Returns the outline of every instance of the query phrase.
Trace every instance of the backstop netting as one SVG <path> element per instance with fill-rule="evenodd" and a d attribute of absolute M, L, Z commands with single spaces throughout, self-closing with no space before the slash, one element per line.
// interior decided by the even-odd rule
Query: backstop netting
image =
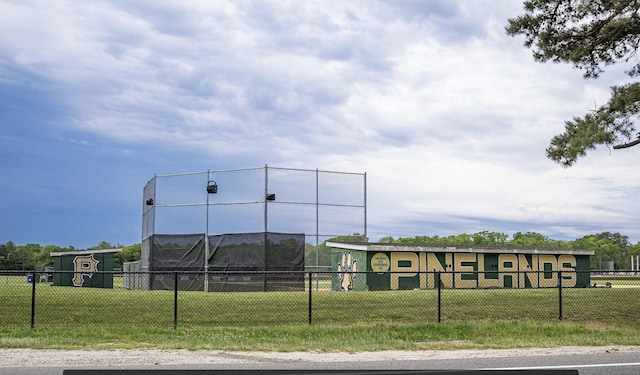
<path fill-rule="evenodd" d="M 191 270 L 195 272 L 213 272 L 206 277 L 194 275 L 190 280 L 179 280 L 180 287 L 190 290 L 229 290 L 231 281 L 246 281 L 247 288 L 251 288 L 255 277 L 248 273 L 263 271 L 283 266 L 277 260 L 289 257 L 296 267 L 318 266 L 318 246 L 330 238 L 357 234 L 366 239 L 366 173 L 356 173 L 271 167 L 264 167 L 224 170 L 217 170 L 167 175 L 154 175 L 143 188 L 142 217 L 142 251 L 140 265 L 141 272 L 156 271 Z M 169 288 L 169 275 L 156 275 L 160 277 L 148 280 L 146 289 Z M 215 280 L 223 270 L 247 272 L 230 275 L 231 279 Z M 270 289 L 270 276 L 259 275 L 264 279 L 261 290 Z M 244 260 L 245 256 L 264 259 L 259 264 Z M 219 262 L 214 253 L 224 254 L 229 263 Z M 292 280 L 292 285 L 297 285 L 297 280 Z"/>
<path fill-rule="evenodd" d="M 151 282 L 151 289 L 174 289 L 175 276 L 164 271 L 188 271 L 178 277 L 178 290 L 235 291 L 261 291 L 304 290 L 304 263 L 305 235 L 301 234 L 269 233 L 249 233 L 214 235 L 207 236 L 203 234 L 167 235 L 156 234 L 151 236 L 150 260 Z M 206 243 L 208 239 L 209 253 L 207 258 Z"/>

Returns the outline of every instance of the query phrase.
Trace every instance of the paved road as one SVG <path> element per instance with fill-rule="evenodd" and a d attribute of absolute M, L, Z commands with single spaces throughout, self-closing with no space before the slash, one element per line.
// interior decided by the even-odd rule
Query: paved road
<path fill-rule="evenodd" d="M 271 370 L 298 370 L 302 373 L 310 371 L 322 370 L 403 370 L 502 369 L 518 370 L 523 369 L 553 370 L 558 369 L 577 369 L 580 375 L 635 375 L 640 374 L 640 353 L 602 353 L 600 354 L 587 354 L 503 357 L 474 358 L 438 359 L 400 361 L 322 362 L 241 363 L 224 363 L 201 365 L 157 366 L 136 367 L 132 365 L 126 369 L 167 370 L 189 369 L 194 370 L 250 370 L 254 369 Z M 0 367 L 0 375 L 42 375 L 46 374 L 63 375 L 64 368 L 55 367 L 41 368 L 16 367 Z M 122 369 L 122 367 L 111 367 L 110 369 Z M 104 366 L 96 369 L 106 369 Z"/>

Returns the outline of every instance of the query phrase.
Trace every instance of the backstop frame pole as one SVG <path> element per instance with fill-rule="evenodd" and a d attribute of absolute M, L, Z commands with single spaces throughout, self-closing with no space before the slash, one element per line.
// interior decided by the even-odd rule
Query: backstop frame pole
<path fill-rule="evenodd" d="M 209 199 L 209 193 L 207 189 L 205 208 L 206 206 L 206 217 L 205 240 L 205 248 L 204 271 L 204 277 L 203 288 L 205 292 L 209 292 L 208 267 L 208 260 L 210 255 L 209 232 L 209 208 L 210 204 Z M 210 171 L 208 168 L 207 173 L 207 187 L 211 178 Z"/>
<path fill-rule="evenodd" d="M 364 183 L 363 192 L 364 198 L 364 241 L 366 242 L 370 242 L 368 241 L 367 224 L 367 176 L 366 171 L 363 175 Z"/>
<path fill-rule="evenodd" d="M 315 212 L 316 216 L 316 220 L 315 227 L 316 231 L 315 235 L 316 239 L 316 249 L 315 254 L 316 262 L 316 291 L 320 290 L 319 289 L 319 231 L 319 171 L 317 167 L 316 170 L 316 199 Z"/>
<path fill-rule="evenodd" d="M 264 282 L 263 289 L 265 293 L 267 290 L 267 252 L 268 246 L 267 242 L 268 238 L 268 201 L 267 197 L 269 193 L 268 192 L 268 166 L 269 165 L 265 164 L 264 169 L 265 169 L 264 182 L 264 249 L 263 268 Z"/>

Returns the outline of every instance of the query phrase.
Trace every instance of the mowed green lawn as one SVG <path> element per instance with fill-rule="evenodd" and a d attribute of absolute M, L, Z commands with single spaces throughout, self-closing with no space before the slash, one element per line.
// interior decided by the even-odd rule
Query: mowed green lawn
<path fill-rule="evenodd" d="M 611 284 L 612 287 L 636 287 L 640 288 L 640 276 L 622 276 L 600 275 L 596 276 L 592 275 L 590 279 L 591 279 L 591 284 L 595 284 L 596 286 L 601 287 L 606 286 L 607 282 Z"/>
<path fill-rule="evenodd" d="M 174 331 L 174 291 L 135 291 L 122 289 L 116 277 L 115 289 L 75 288 L 36 284 L 35 328 L 31 329 L 31 285 L 22 277 L 0 276 L 0 347 L 50 347 L 59 348 L 90 347 L 94 348 L 129 347 L 248 350 L 342 350 L 421 349 L 615 344 L 640 345 L 640 288 L 615 286 L 618 282 L 612 281 L 614 288 L 562 289 L 562 321 L 559 320 L 559 291 L 554 289 L 442 290 L 441 323 L 438 323 L 438 294 L 436 290 L 341 292 L 320 291 L 312 294 L 312 325 L 309 325 L 309 292 L 266 292 L 226 293 L 178 292 L 177 327 Z"/>

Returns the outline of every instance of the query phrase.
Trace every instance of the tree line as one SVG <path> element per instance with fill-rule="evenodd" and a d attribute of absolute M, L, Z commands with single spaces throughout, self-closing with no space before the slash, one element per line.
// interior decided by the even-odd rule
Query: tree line
<path fill-rule="evenodd" d="M 631 269 L 631 257 L 640 256 L 640 242 L 632 244 L 627 236 L 617 233 L 606 232 L 587 235 L 574 240 L 556 240 L 535 232 L 517 232 L 511 236 L 503 233 L 488 231 L 482 231 L 471 234 L 464 233 L 456 235 L 443 236 L 435 235 L 422 235 L 411 237 L 403 237 L 395 238 L 388 236 L 379 239 L 378 243 L 413 244 L 419 244 L 437 246 L 515 247 L 532 248 L 547 248 L 593 250 L 594 254 L 591 258 L 591 269 L 605 269 L 608 262 L 613 262 L 614 268 L 624 270 Z M 38 244 L 17 245 L 10 241 L 0 245 L 0 270 L 41 270 L 45 267 L 50 267 L 54 263 L 49 253 L 56 252 L 75 251 L 74 246 L 62 247 L 54 245 L 48 245 L 42 246 Z M 105 240 L 86 250 L 122 248 L 121 252 L 115 254 L 114 267 L 121 270 L 123 263 L 140 260 L 141 244 L 135 244 L 127 246 L 119 244 L 113 245 Z M 331 249 L 327 247 L 326 241 L 316 246 L 306 243 L 305 252 L 305 262 L 307 266 L 315 266 L 318 258 L 318 266 L 331 266 Z M 336 237 L 327 241 L 344 242 L 367 242 L 366 238 L 362 235 L 356 233 L 352 235 Z"/>
<path fill-rule="evenodd" d="M 631 269 L 631 256 L 640 256 L 640 242 L 632 244 L 627 236 L 617 233 L 606 232 L 587 235 L 574 240 L 556 240 L 535 232 L 517 232 L 512 236 L 502 233 L 487 231 L 482 231 L 472 234 L 464 234 L 445 236 L 419 236 L 395 239 L 389 236 L 381 238 L 379 242 L 391 243 L 425 244 L 439 246 L 486 246 L 523 247 L 593 250 L 594 254 L 591 259 L 590 269 L 605 269 L 607 262 L 613 261 L 615 269 Z"/>
<path fill-rule="evenodd" d="M 17 245 L 10 241 L 0 245 L 0 270 L 42 270 L 53 265 L 53 260 L 50 254 L 54 252 L 78 251 L 73 246 L 63 247 L 52 245 L 46 245 L 42 246 L 38 244 Z M 122 251 L 115 254 L 114 265 L 116 269 L 121 268 L 123 263 L 133 261 L 140 260 L 141 244 L 135 244 L 128 246 L 119 244 L 114 245 L 104 240 L 95 246 L 88 248 L 87 250 L 105 249 L 122 248 Z"/>

